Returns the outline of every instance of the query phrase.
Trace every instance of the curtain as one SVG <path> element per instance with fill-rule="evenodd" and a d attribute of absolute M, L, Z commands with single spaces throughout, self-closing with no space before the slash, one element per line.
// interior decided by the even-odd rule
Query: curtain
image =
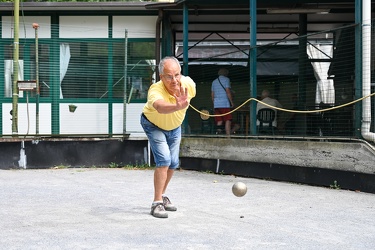
<path fill-rule="evenodd" d="M 333 80 L 328 79 L 328 71 L 330 66 L 330 62 L 311 62 L 314 69 L 314 74 L 317 81 L 316 90 L 316 96 L 315 103 L 318 104 L 322 103 L 334 105 L 335 101 L 335 93 L 334 84 Z M 312 59 L 331 59 L 333 52 L 333 45 L 313 45 L 309 44 L 307 47 L 307 52 L 311 60 Z"/>
<path fill-rule="evenodd" d="M 4 97 L 12 97 L 12 84 L 13 66 L 13 60 L 4 60 L 4 66 L 5 70 L 4 75 L 5 80 Z M 18 76 L 18 80 L 23 80 L 23 60 L 19 60 Z"/>
<path fill-rule="evenodd" d="M 152 71 L 152 75 L 151 80 L 152 78 L 151 82 L 154 83 L 156 78 L 156 75 L 155 70 L 157 66 L 154 64 L 156 64 L 156 60 L 154 59 L 147 59 L 145 60 L 147 64 L 149 64 Z"/>
<path fill-rule="evenodd" d="M 60 99 L 63 99 L 62 87 L 61 84 L 66 74 L 68 68 L 71 55 L 70 54 L 70 48 L 69 44 L 63 43 L 61 43 L 60 46 Z"/>

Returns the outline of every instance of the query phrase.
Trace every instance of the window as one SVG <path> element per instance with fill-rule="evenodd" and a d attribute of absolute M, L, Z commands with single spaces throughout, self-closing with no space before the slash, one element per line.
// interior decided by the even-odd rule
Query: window
<path fill-rule="evenodd" d="M 126 79 L 127 87 L 127 95 L 131 101 L 145 99 L 148 88 L 155 78 L 154 73 L 155 68 L 154 51 L 154 42 L 128 42 L 128 51 L 127 62 L 125 62 L 125 58 L 124 41 L 115 43 L 101 42 L 76 42 L 62 43 L 60 46 L 60 73 L 63 78 L 61 85 L 62 98 L 96 98 L 103 99 L 112 97 L 123 99 L 124 93 L 125 70 L 124 65 L 127 65 L 127 75 Z M 64 67 L 66 72 L 64 75 Z"/>

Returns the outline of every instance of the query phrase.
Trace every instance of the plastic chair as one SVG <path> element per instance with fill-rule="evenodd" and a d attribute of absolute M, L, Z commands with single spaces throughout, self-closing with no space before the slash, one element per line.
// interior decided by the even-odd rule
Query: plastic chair
<path fill-rule="evenodd" d="M 258 133 L 265 132 L 267 133 L 272 132 L 272 135 L 274 135 L 274 126 L 272 125 L 276 117 L 276 113 L 275 110 L 268 108 L 262 108 L 264 109 L 260 109 L 257 114 L 257 119 L 259 120 Z M 266 124 L 267 124 L 267 126 L 263 126 Z"/>
<path fill-rule="evenodd" d="M 212 134 L 214 129 L 214 125 L 210 116 L 209 115 L 213 112 L 210 112 L 210 110 L 204 107 L 202 107 L 201 109 L 200 107 L 200 112 L 201 112 L 205 114 L 200 114 L 201 122 L 201 133 L 207 133 Z M 208 115 L 203 115 L 206 114 Z"/>

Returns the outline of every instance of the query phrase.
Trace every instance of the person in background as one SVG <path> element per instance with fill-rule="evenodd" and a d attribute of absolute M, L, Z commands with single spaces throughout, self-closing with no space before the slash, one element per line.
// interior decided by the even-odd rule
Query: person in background
<path fill-rule="evenodd" d="M 260 99 L 261 101 L 274 107 L 282 108 L 282 106 L 279 101 L 270 97 L 270 91 L 266 89 L 262 91 Z M 273 108 L 258 102 L 257 103 L 257 108 L 256 112 L 258 113 L 259 110 L 263 108 L 270 108 L 276 111 L 276 118 L 273 122 L 272 125 L 273 127 L 277 127 L 277 110 Z M 259 125 L 259 121 L 257 121 L 257 125 Z"/>
<path fill-rule="evenodd" d="M 283 112 L 280 117 L 278 124 L 278 130 L 282 132 L 281 133 L 290 135 L 294 133 L 296 129 L 297 117 L 297 113 L 293 112 Z M 296 93 L 292 93 L 289 104 L 286 104 L 286 108 L 290 110 L 298 110 L 298 97 Z"/>
<path fill-rule="evenodd" d="M 190 101 L 196 94 L 196 83 L 189 77 L 181 75 L 181 67 L 178 60 L 174 57 L 164 57 L 159 64 L 159 72 L 161 80 L 151 85 L 148 91 L 147 100 L 141 116 L 140 122 L 149 140 L 150 145 L 156 165 L 154 173 L 154 198 L 151 207 L 151 215 L 158 218 L 167 218 L 169 214 L 165 211 L 176 211 L 177 209 L 166 195 L 166 190 L 175 170 L 179 165 L 179 154 L 181 138 L 181 125 L 185 117 Z"/>
<path fill-rule="evenodd" d="M 231 89 L 230 80 L 228 77 L 229 72 L 226 68 L 221 68 L 218 72 L 218 77 L 212 82 L 211 91 L 211 98 L 213 102 L 214 110 L 214 115 L 219 115 L 227 113 L 231 111 L 231 107 L 234 106 L 232 93 Z M 231 128 L 232 114 L 228 114 L 223 116 L 215 116 L 215 122 L 218 129 L 217 133 L 221 132 L 222 128 L 224 128 L 227 135 L 231 135 Z"/>
<path fill-rule="evenodd" d="M 240 130 L 241 127 L 239 123 L 233 122 L 232 121 L 231 128 L 231 134 L 236 134 L 238 130 Z"/>

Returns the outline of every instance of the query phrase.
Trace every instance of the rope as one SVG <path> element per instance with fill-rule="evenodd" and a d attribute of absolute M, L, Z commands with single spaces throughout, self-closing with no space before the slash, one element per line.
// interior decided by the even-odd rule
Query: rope
<path fill-rule="evenodd" d="M 353 101 L 341 105 L 323 109 L 309 110 L 304 111 L 300 110 L 295 110 L 285 109 L 273 106 L 256 99 L 257 98 L 250 98 L 240 105 L 229 112 L 222 114 L 213 114 L 213 115 L 202 112 L 189 103 L 189 105 L 191 108 L 200 114 L 209 117 L 213 117 L 224 116 L 232 113 L 236 111 L 242 107 L 247 103 L 253 100 L 264 105 L 277 110 L 293 113 L 305 113 L 303 114 L 312 113 L 324 112 L 340 108 L 351 105 L 355 103 L 363 100 L 367 98 L 375 95 L 375 92 L 368 95 Z"/>

